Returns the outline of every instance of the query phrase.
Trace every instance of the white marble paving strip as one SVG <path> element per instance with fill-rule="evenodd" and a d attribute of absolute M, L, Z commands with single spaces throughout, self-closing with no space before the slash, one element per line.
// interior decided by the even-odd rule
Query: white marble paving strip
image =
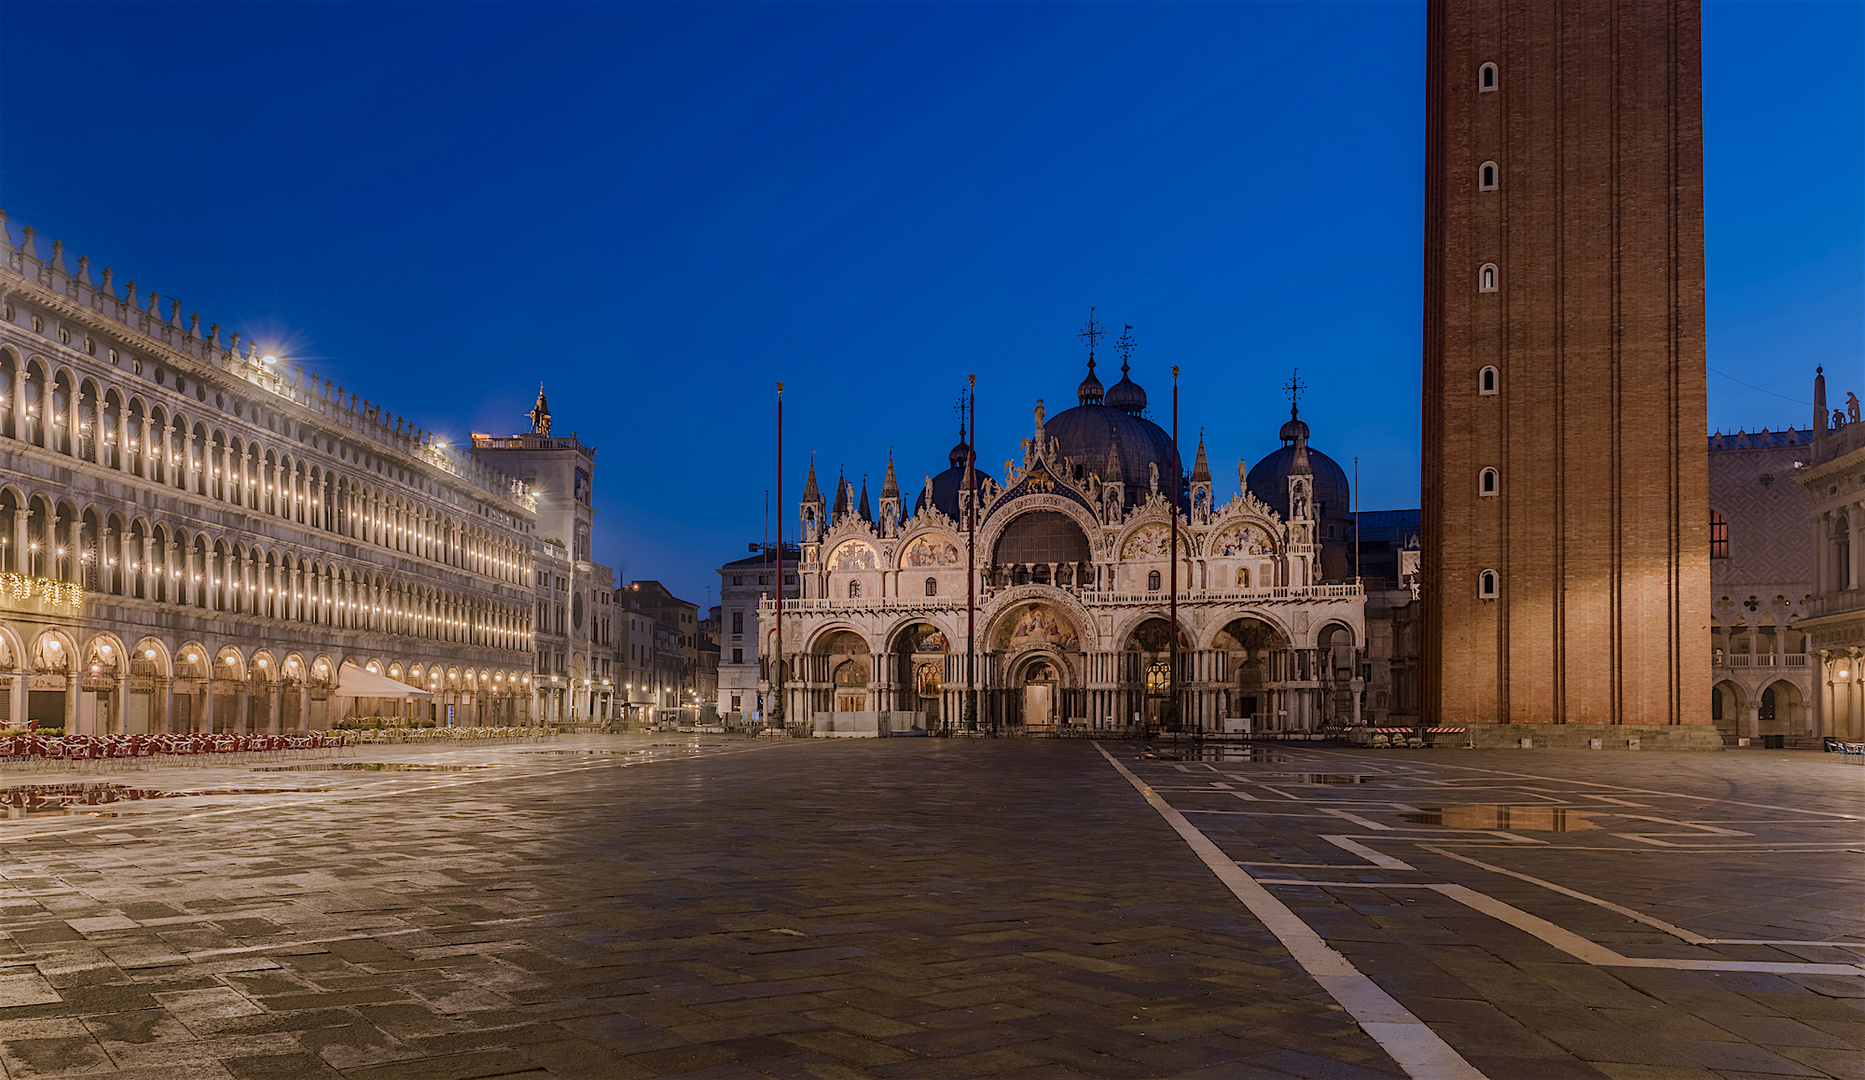
<path fill-rule="evenodd" d="M 1706 944 L 1709 939 L 1683 928 L 1636 910 L 1533 876 L 1444 850 L 1435 846 L 1421 845 L 1424 850 L 1492 872 L 1527 882 L 1560 894 L 1598 906 L 1658 929 L 1693 944 Z"/>
<path fill-rule="evenodd" d="M 1408 863 L 1358 843 L 1342 835 L 1322 835 L 1321 839 L 1364 859 L 1373 865 L 1381 868 L 1410 871 L 1416 869 Z"/>
<path fill-rule="evenodd" d="M 1489 1080 L 1418 1018 L 1324 942 L 1318 934 L 1231 859 L 1220 848 L 1097 742 L 1095 747 L 1189 845 L 1221 882 L 1252 912 L 1302 966 L 1414 1080 Z"/>

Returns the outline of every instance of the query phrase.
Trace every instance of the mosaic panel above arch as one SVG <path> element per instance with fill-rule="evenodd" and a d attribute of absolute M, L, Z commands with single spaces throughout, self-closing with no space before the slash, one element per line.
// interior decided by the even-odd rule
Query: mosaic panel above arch
<path fill-rule="evenodd" d="M 904 566 L 917 568 L 926 567 L 955 566 L 960 562 L 960 550 L 950 541 L 938 536 L 921 536 L 908 545 L 903 555 Z"/>
<path fill-rule="evenodd" d="M 1171 528 L 1164 524 L 1148 524 L 1135 530 L 1123 543 L 1120 556 L 1121 560 L 1136 560 L 1166 557 L 1171 546 Z M 1186 537 L 1182 534 L 1179 539 L 1180 555 L 1189 555 L 1189 545 Z"/>
<path fill-rule="evenodd" d="M 1233 524 L 1223 529 L 1212 541 L 1210 553 L 1214 557 L 1270 554 L 1273 550 L 1270 540 L 1261 526 L 1246 524 Z"/>
<path fill-rule="evenodd" d="M 1052 605 L 1039 602 L 1017 609 L 1000 620 L 995 637 L 995 648 L 1005 651 L 1015 651 L 1040 646 L 1047 646 L 1068 651 L 1079 648 L 1079 634 L 1069 618 Z"/>
<path fill-rule="evenodd" d="M 858 571 L 873 570 L 877 568 L 877 557 L 873 547 L 861 541 L 847 541 L 836 548 L 830 559 L 830 569 L 838 571 Z"/>

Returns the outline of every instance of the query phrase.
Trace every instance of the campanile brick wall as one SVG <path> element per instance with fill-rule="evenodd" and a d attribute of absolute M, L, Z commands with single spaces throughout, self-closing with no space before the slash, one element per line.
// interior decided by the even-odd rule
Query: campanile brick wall
<path fill-rule="evenodd" d="M 1706 724 L 1710 717 L 1701 89 L 1698 3 L 1688 0 L 1429 0 L 1423 425 L 1425 570 L 1423 705 L 1428 720 L 1447 723 Z M 1498 598 L 1478 598 L 1483 570 L 1499 574 Z M 1485 366 L 1498 369 L 1497 394 L 1478 392 Z M 1497 494 L 1480 493 L 1481 470 L 1498 470 Z M 1496 164 L 1496 190 L 1479 190 L 1483 163 Z M 1478 291 L 1486 262 L 1497 267 L 1496 291 Z M 1497 65 L 1496 89 L 1480 89 L 1485 63 Z"/>

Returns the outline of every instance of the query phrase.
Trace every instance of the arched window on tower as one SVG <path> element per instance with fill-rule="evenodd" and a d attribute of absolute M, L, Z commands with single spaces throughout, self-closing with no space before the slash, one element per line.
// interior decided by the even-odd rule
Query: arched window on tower
<path fill-rule="evenodd" d="M 1159 571 L 1155 570 L 1149 572 L 1147 580 L 1147 586 L 1149 591 L 1158 591 L 1161 587 L 1161 575 Z"/>
<path fill-rule="evenodd" d="M 1479 293 L 1490 293 L 1498 291 L 1498 283 L 1499 271 L 1497 265 L 1493 263 L 1484 263 L 1479 270 Z"/>
<path fill-rule="evenodd" d="M 1496 163 L 1492 161 L 1486 161 L 1479 168 L 1479 189 L 1485 191 L 1497 190 L 1499 169 Z"/>
<path fill-rule="evenodd" d="M 1495 599 L 1498 595 L 1498 574 L 1493 570 L 1485 569 L 1479 575 L 1479 599 Z"/>
<path fill-rule="evenodd" d="M 1498 393 L 1499 377 L 1498 369 L 1492 365 L 1482 368 L 1479 377 L 1479 394 L 1486 396 L 1493 396 Z"/>
<path fill-rule="evenodd" d="M 924 595 L 929 596 L 937 596 L 937 579 L 934 577 L 927 577 L 924 582 Z"/>
<path fill-rule="evenodd" d="M 1492 467 L 1486 467 L 1480 472 L 1480 495 L 1487 497 L 1492 497 L 1498 495 L 1499 483 L 1498 471 Z"/>
<path fill-rule="evenodd" d="M 1710 516 L 1710 558 L 1715 559 L 1729 559 L 1729 526 L 1725 517 L 1712 509 Z"/>
<path fill-rule="evenodd" d="M 1492 62 L 1482 64 L 1479 70 L 1479 92 L 1488 92 L 1496 90 L 1498 85 L 1498 66 Z"/>
<path fill-rule="evenodd" d="M 850 581 L 848 587 L 848 596 L 852 599 L 861 597 L 861 585 L 859 581 Z"/>

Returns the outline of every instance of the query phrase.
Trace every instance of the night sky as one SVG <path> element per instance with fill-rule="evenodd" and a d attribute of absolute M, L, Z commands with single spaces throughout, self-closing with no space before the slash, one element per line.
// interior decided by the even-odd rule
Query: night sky
<path fill-rule="evenodd" d="M 910 500 L 953 445 L 964 375 L 980 376 L 980 461 L 995 474 L 1029 431 L 1038 396 L 1052 414 L 1072 405 L 1084 358 L 1074 334 L 1089 312 L 1138 339 L 1134 373 L 1169 426 L 1169 366 L 1182 366 L 1185 455 L 1205 429 L 1221 501 L 1235 490 L 1236 462 L 1274 449 L 1291 368 L 1300 367 L 1315 445 L 1361 475 L 1363 509 L 1418 506 L 1424 4 L 1274 4 L 0 4 L 0 203 L 20 225 L 164 296 L 442 435 L 520 430 L 542 379 L 561 431 L 598 447 L 597 557 L 632 578 L 660 578 L 695 602 L 716 601 L 716 567 L 766 535 L 774 381 L 787 382 L 786 494 L 795 499 L 812 449 L 826 489 L 841 465 L 878 488 L 890 445 Z M 1865 5 L 1833 2 L 1704 5 L 1711 429 L 1805 426 L 1814 364 L 1824 364 L 1839 399 L 1865 382 Z"/>

